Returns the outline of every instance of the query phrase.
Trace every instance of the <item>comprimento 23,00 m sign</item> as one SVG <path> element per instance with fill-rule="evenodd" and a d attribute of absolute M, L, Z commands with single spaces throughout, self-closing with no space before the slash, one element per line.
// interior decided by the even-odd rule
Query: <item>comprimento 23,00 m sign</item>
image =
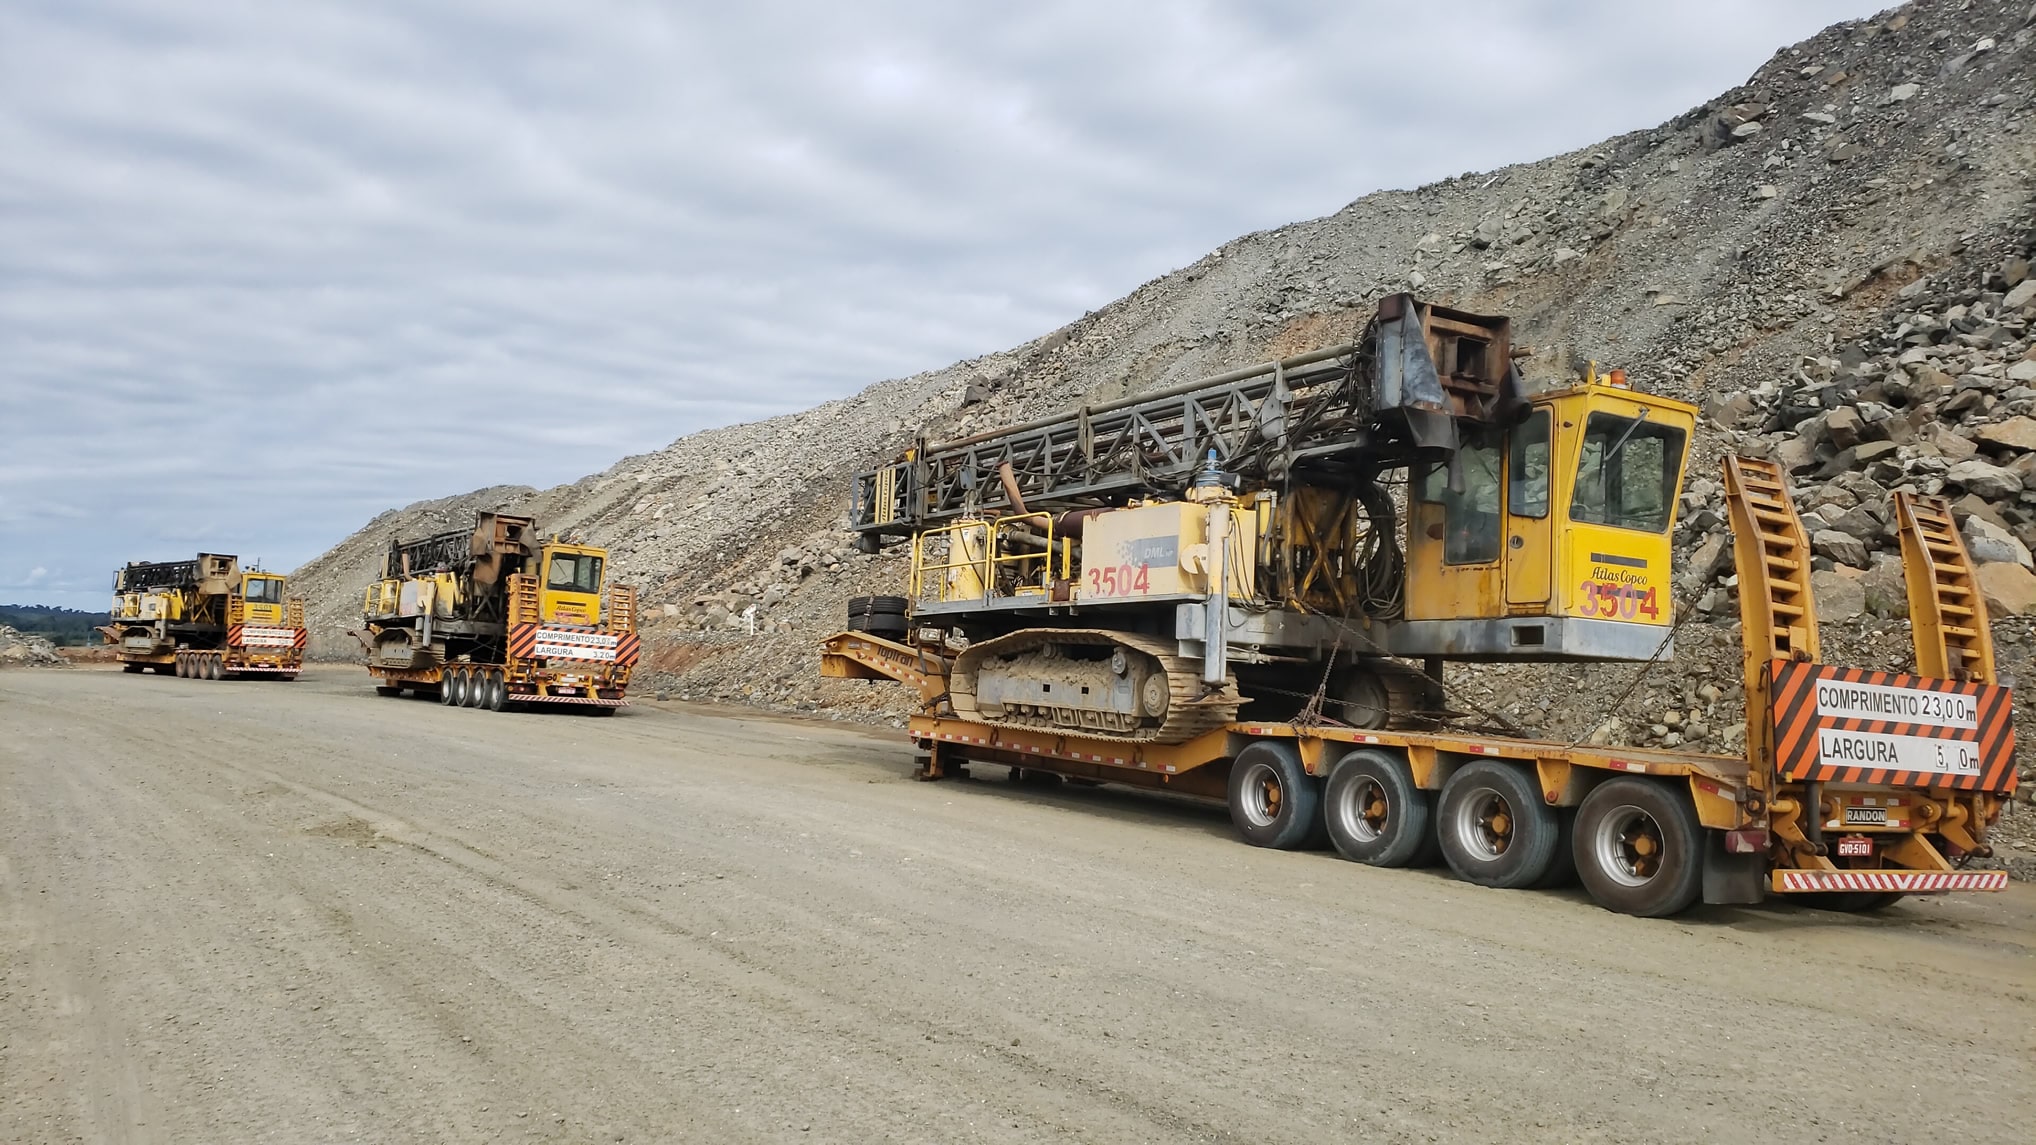
<path fill-rule="evenodd" d="M 1897 784 L 2006 792 L 2014 787 L 2013 737 L 2008 688 L 1806 663 L 1774 661 L 1772 698 L 1777 765 L 1786 779 Z"/>

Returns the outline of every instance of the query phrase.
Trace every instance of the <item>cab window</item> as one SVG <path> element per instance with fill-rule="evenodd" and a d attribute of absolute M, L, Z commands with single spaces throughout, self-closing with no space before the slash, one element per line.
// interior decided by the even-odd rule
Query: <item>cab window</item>
<path fill-rule="evenodd" d="M 599 592 L 601 582 L 602 558 L 594 555 L 561 553 L 552 555 L 547 569 L 546 586 L 551 590 L 591 593 Z"/>
<path fill-rule="evenodd" d="M 1587 421 L 1570 515 L 1573 521 L 1658 533 L 1669 527 L 1686 441 L 1684 430 L 1646 420 L 1596 412 Z"/>
<path fill-rule="evenodd" d="M 1426 470 L 1419 491 L 1422 500 L 1443 505 L 1444 561 L 1450 564 L 1488 563 L 1498 558 L 1500 547 L 1500 450 L 1496 444 L 1466 443 L 1458 449 L 1454 459 L 1461 472 L 1461 489 L 1450 489 L 1450 464 L 1432 464 Z"/>
<path fill-rule="evenodd" d="M 1550 504 L 1550 432 L 1551 416 L 1548 410 L 1539 410 L 1514 429 L 1509 447 L 1508 508 L 1513 515 L 1536 518 L 1547 517 Z"/>
<path fill-rule="evenodd" d="M 244 598 L 247 602 L 271 604 L 281 603 L 283 581 L 271 578 L 249 578 L 244 585 Z"/>

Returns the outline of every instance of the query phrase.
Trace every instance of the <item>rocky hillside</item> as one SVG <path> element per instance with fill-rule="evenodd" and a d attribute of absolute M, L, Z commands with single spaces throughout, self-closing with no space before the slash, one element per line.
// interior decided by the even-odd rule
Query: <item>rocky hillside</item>
<path fill-rule="evenodd" d="M 1772 454 L 1788 464 L 1817 534 L 1829 653 L 1863 665 L 1900 664 L 1909 653 L 1886 527 L 1888 491 L 1901 486 L 1955 495 L 2005 619 L 1998 628 L 2011 670 L 2020 675 L 2032 647 L 2023 613 L 2036 609 L 2036 362 L 2029 359 L 2036 295 L 2028 267 L 2036 242 L 2036 11 L 2024 0 L 1925 0 L 1782 49 L 1743 84 L 1668 123 L 1534 163 L 1361 198 L 1331 216 L 1246 236 L 1035 342 L 871 388 L 804 413 L 692 435 L 565 487 L 492 489 L 388 512 L 299 572 L 323 654 L 344 654 L 358 594 L 383 540 L 467 521 L 473 508 L 517 507 L 612 548 L 616 573 L 646 589 L 653 686 L 688 696 L 882 716 L 902 698 L 886 688 L 817 681 L 814 640 L 838 627 L 844 597 L 899 589 L 899 558 L 851 554 L 840 530 L 850 473 L 891 457 L 918 433 L 940 439 L 1349 339 L 1380 295 L 1403 289 L 1471 310 L 1513 315 L 1531 382 L 1562 381 L 1586 358 L 1621 364 L 1641 387 L 1705 404 L 1680 540 L 1695 619 L 1675 658 L 1635 686 L 1632 667 L 1464 671 L 1456 689 L 1546 733 L 1733 746 L 1738 636 L 1713 480 L 1727 450 Z"/>

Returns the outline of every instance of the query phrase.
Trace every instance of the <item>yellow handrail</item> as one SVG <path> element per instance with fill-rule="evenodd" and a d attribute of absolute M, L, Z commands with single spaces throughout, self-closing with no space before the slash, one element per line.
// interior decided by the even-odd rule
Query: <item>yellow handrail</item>
<path fill-rule="evenodd" d="M 999 592 L 997 571 L 1007 566 L 1017 570 L 1012 595 L 1051 595 L 1055 555 L 1058 548 L 1060 579 L 1069 578 L 1071 565 L 1071 546 L 1055 540 L 1052 515 L 1041 512 L 1000 517 L 994 520 L 964 519 L 914 535 L 910 589 L 915 600 L 947 602 L 990 599 L 1007 594 Z M 1005 551 L 1001 543 L 1006 527 L 1021 524 L 1033 525 L 1044 546 L 1037 550 Z M 945 539 L 943 551 L 936 553 L 934 541 Z"/>

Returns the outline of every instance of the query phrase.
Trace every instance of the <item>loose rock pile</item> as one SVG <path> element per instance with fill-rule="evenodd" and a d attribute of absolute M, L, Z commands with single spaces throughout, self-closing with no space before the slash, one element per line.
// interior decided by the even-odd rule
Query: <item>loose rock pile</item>
<path fill-rule="evenodd" d="M 70 664 L 47 640 L 39 636 L 20 632 L 12 627 L 0 625 L 0 667 L 66 667 Z"/>

